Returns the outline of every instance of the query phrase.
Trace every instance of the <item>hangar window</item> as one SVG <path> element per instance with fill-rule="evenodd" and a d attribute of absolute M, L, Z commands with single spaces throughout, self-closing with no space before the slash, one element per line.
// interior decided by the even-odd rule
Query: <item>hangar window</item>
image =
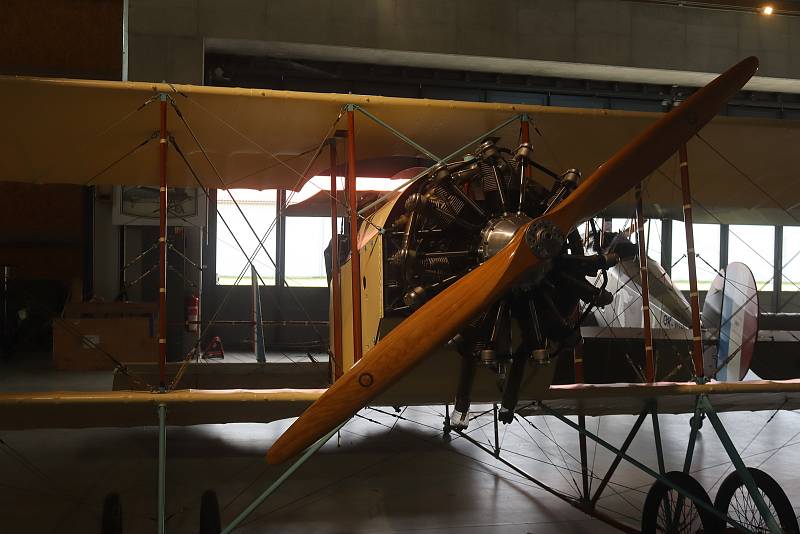
<path fill-rule="evenodd" d="M 295 287 L 327 287 L 328 283 L 324 255 L 324 251 L 329 245 L 331 238 L 330 205 L 330 176 L 314 176 L 299 192 L 287 194 L 286 242 L 285 277 L 288 285 Z M 394 180 L 386 178 L 357 177 L 357 189 L 360 195 L 372 191 L 370 198 L 404 184 L 407 180 Z M 344 188 L 344 178 L 340 176 L 338 189 Z M 341 233 L 342 223 L 340 218 L 339 227 Z"/>
<path fill-rule="evenodd" d="M 660 221 L 657 220 L 645 219 L 644 224 L 644 236 L 647 254 L 648 256 L 656 261 L 660 261 L 661 253 L 661 234 Z M 636 218 L 615 218 L 611 219 L 613 233 L 624 231 L 628 233 L 630 241 L 638 244 L 638 235 L 635 228 Z"/>
<path fill-rule="evenodd" d="M 752 271 L 759 290 L 770 290 L 773 286 L 774 271 L 773 267 L 774 253 L 774 242 L 775 230 L 774 226 L 758 225 L 730 225 L 729 230 L 730 234 L 729 241 L 728 262 L 741 262 L 747 265 Z"/>
<path fill-rule="evenodd" d="M 647 254 L 651 258 L 659 262 L 661 255 L 661 224 L 659 220 L 645 220 L 645 240 L 647 248 Z M 606 231 L 619 232 L 628 231 L 631 242 L 636 243 L 636 235 L 634 230 L 635 218 L 613 218 L 606 220 L 611 222 L 610 230 L 607 226 Z M 581 232 L 584 238 L 584 242 L 588 248 L 591 243 L 592 238 L 589 222 L 582 225 Z M 600 230 L 603 220 L 601 218 L 594 218 L 595 226 Z"/>
<path fill-rule="evenodd" d="M 693 231 L 695 246 L 697 278 L 699 290 L 707 290 L 718 273 L 720 254 L 720 226 L 716 224 L 693 224 Z M 675 220 L 672 227 L 672 280 L 679 289 L 688 290 L 690 286 L 689 279 L 685 225 L 683 221 Z"/>
<path fill-rule="evenodd" d="M 324 251 L 329 244 L 331 238 L 330 211 L 330 177 L 315 176 L 298 192 L 287 191 L 285 265 L 285 277 L 287 285 L 293 287 L 327 287 L 327 276 L 324 257 Z"/>
<path fill-rule="evenodd" d="M 783 274 L 781 287 L 782 291 L 800 291 L 800 227 L 796 226 L 783 226 L 782 270 Z"/>
<path fill-rule="evenodd" d="M 635 218 L 611 218 L 611 232 L 629 231 L 633 229 L 635 224 Z"/>
<path fill-rule="evenodd" d="M 644 237 L 648 256 L 656 261 L 660 261 L 661 249 L 661 226 L 659 220 L 651 219 L 645 219 L 644 224 Z M 638 235 L 635 228 L 636 219 L 633 217 L 629 218 L 615 218 L 611 219 L 611 230 L 614 232 L 627 232 L 631 242 L 638 243 L 637 239 Z"/>
<path fill-rule="evenodd" d="M 255 253 L 253 262 L 263 282 L 270 285 L 275 283 L 275 265 L 276 233 L 274 229 L 276 212 L 276 190 L 261 191 L 242 189 L 218 190 L 216 275 L 217 285 L 251 285 L 251 273 L 247 259 L 237 244 L 237 241 L 250 257 Z M 260 238 L 257 239 L 248 225 L 248 221 Z M 247 219 L 242 216 L 233 199 L 235 199 Z M 263 238 L 263 248 L 258 242 Z"/>
<path fill-rule="evenodd" d="M 290 216 L 286 218 L 286 255 L 285 276 L 287 285 L 294 287 L 328 287 L 324 255 L 324 250 L 329 244 L 331 237 L 331 223 L 329 217 L 313 216 L 304 217 Z"/>
<path fill-rule="evenodd" d="M 661 259 L 662 241 L 662 224 L 660 219 L 646 219 L 644 227 L 646 248 L 648 257 L 657 262 L 660 263 Z"/>

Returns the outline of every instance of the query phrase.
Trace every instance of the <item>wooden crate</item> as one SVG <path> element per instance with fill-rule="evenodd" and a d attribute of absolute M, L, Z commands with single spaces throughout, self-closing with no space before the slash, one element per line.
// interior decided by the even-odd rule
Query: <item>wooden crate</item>
<path fill-rule="evenodd" d="M 150 317 L 84 318 L 56 319 L 53 324 L 53 353 L 54 365 L 57 369 L 68 370 L 112 370 L 117 365 L 104 352 L 108 353 L 122 363 L 135 362 L 158 362 L 158 347 L 155 329 L 156 325 Z"/>

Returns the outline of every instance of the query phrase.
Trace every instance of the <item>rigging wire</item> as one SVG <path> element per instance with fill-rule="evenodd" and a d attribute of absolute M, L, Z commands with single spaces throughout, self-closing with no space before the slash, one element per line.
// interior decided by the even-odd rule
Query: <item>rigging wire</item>
<path fill-rule="evenodd" d="M 800 220 L 786 208 L 773 196 L 766 189 L 761 186 L 739 167 L 735 164 L 718 149 L 698 132 L 695 136 L 702 142 L 734 170 L 742 176 L 765 196 L 769 199 L 779 208 L 797 223 L 800 224 Z"/>
<path fill-rule="evenodd" d="M 137 113 L 141 111 L 158 98 L 158 97 L 154 95 L 147 99 L 136 108 L 125 114 L 115 121 L 110 124 L 104 129 L 94 135 L 90 140 L 86 140 L 81 146 L 75 149 L 73 155 L 84 151 L 90 146 L 90 142 L 98 139 L 102 137 Z M 42 172 L 35 181 L 38 183 L 42 183 L 48 181 L 45 179 L 50 169 Z M 119 159 L 122 159 L 134 152 L 132 151 Z M 98 175 L 109 169 L 107 168 L 99 172 Z M 111 166 L 117 163 L 119 161 L 115 161 Z"/>
<path fill-rule="evenodd" d="M 550 456 L 538 442 L 530 433 L 525 426 L 521 424 L 519 425 L 528 436 L 529 438 L 537 447 L 547 459 L 548 463 L 557 469 L 557 471 L 567 484 L 569 486 L 571 481 L 567 479 L 562 470 L 566 470 L 570 473 L 570 477 L 572 484 L 576 491 L 576 496 L 580 496 L 581 492 L 572 472 L 572 471 L 562 453 L 561 457 L 564 464 L 563 466 L 559 466 L 552 460 Z M 530 424 L 535 429 L 540 432 L 542 431 L 539 428 L 532 424 L 525 417 L 519 416 L 524 420 Z M 560 445 L 556 444 L 557 448 L 560 449 Z"/>
<path fill-rule="evenodd" d="M 738 452 L 741 457 L 749 448 L 755 440 L 759 437 L 766 427 L 774 418 L 788 401 L 787 397 L 775 410 L 772 416 L 770 416 L 748 442 L 742 450 Z M 709 486 L 709 491 L 716 487 L 728 472 L 731 466 L 729 465 L 719 476 L 711 486 Z M 756 467 L 759 467 L 764 463 L 762 462 Z M 767 459 L 772 458 L 771 454 Z M 787 443 L 795 438 L 791 438 Z"/>
<path fill-rule="evenodd" d="M 753 247 L 746 240 L 741 238 L 736 233 L 729 231 L 729 233 L 738 239 L 754 254 L 771 267 L 774 267 L 771 261 L 765 258 Z M 692 198 L 693 205 L 697 205 L 720 225 L 724 224 L 721 219 L 714 214 L 711 210 L 706 207 L 693 195 Z M 676 189 L 680 190 L 680 186 L 675 183 L 669 176 L 659 169 L 656 170 L 669 181 Z M 782 275 L 785 280 L 800 290 L 800 285 L 789 279 L 786 275 Z"/>
<path fill-rule="evenodd" d="M 230 197 L 240 214 L 250 230 L 258 240 L 258 236 L 239 204 L 230 192 L 227 184 L 209 156 L 204 145 L 200 141 L 191 127 L 174 101 L 173 99 L 171 102 L 176 114 L 181 121 L 184 127 L 190 135 L 206 161 L 210 166 L 222 187 Z M 260 241 L 259 243 L 263 251 L 272 264 L 276 265 L 275 261 Z M 183 155 L 182 157 L 185 163 L 189 165 L 188 160 Z M 195 172 L 192 172 L 193 176 L 197 176 Z M 208 194 L 204 187 L 204 193 Z"/>
<path fill-rule="evenodd" d="M 214 171 L 223 188 L 227 187 L 224 180 L 210 159 L 204 148 L 173 100 L 172 104 L 177 114 Z M 274 260 L 264 246 L 264 241 L 277 222 L 275 218 L 263 238 L 259 238 L 243 211 L 231 193 L 226 190 L 237 209 L 258 241 L 258 244 L 275 266 Z M 173 136 L 169 140 L 210 202 L 211 196 L 208 190 L 203 184 L 195 170 Z M 223 223 L 231 236 L 247 259 L 249 264 L 253 266 L 252 262 L 258 252 L 258 246 L 251 257 L 247 253 L 224 218 L 217 208 L 217 215 Z M 341 111 L 321 142 L 314 158 L 309 162 L 306 172 L 316 160 L 329 136 L 342 116 Z M 228 291 L 212 317 L 212 321 L 206 327 L 201 336 L 206 334 L 218 314 L 232 293 L 233 285 Z M 181 367 L 176 375 L 178 379 L 182 377 L 195 351 L 199 352 L 199 348 L 195 348 L 185 357 Z M 309 320 L 311 316 L 288 285 L 289 293 Z M 322 336 L 316 327 L 312 326 L 321 344 Z M 257 270 L 253 267 L 262 285 L 266 285 Z M 174 379 L 169 388 L 174 388 L 179 381 Z M 247 268 L 246 264 L 243 271 Z"/>
<path fill-rule="evenodd" d="M 739 307 L 736 311 L 729 316 L 727 320 L 721 323 L 720 328 L 720 333 L 722 333 L 722 327 L 729 321 L 751 301 L 758 296 L 758 292 L 762 290 L 769 284 L 774 282 L 774 274 L 765 283 L 748 297 Z M 729 230 L 729 232 L 739 239 L 741 242 L 763 261 L 774 268 L 771 262 L 765 258 L 753 247 L 748 242 Z M 717 216 L 700 202 L 692 195 L 693 204 L 697 205 L 719 224 L 724 224 Z M 742 346 L 741 346 L 733 352 L 720 367 L 715 370 L 715 374 L 723 367 L 740 351 Z M 665 173 L 660 169 L 656 170 L 676 188 L 680 190 L 680 187 Z M 788 278 L 785 274 L 781 273 L 783 278 L 800 290 L 800 286 Z M 800 254 L 800 250 L 788 261 L 791 262 Z M 736 283 L 731 286 L 737 287 Z"/>
<path fill-rule="evenodd" d="M 298 189 L 301 184 L 309 183 L 334 200 L 349 214 L 350 207 L 346 202 L 339 200 L 336 196 L 313 183 L 307 181 L 307 175 L 312 165 L 318 154 L 313 157 L 302 173 L 287 163 L 288 160 L 282 159 L 259 143 L 236 128 L 223 118 L 212 112 L 187 94 L 175 90 L 176 93 L 181 95 L 190 103 L 228 128 L 240 137 L 251 144 L 258 149 L 264 154 L 276 161 L 276 165 L 281 165 L 298 177 L 293 188 Z M 322 142 L 315 151 L 317 154 L 323 148 L 333 130 L 330 130 L 324 137 Z M 372 224 L 366 217 L 359 213 L 356 207 L 356 215 L 364 221 L 371 224 L 382 233 L 383 229 Z M 334 125 L 338 123 L 346 110 L 346 106 L 342 105 Z M 309 149 L 295 157 L 309 153 L 313 149 Z M 244 176 L 234 181 L 233 184 L 243 179 L 248 176 Z M 177 103 L 172 99 L 173 107 L 177 107 Z M 297 192 L 292 190 L 292 194 Z"/>
<path fill-rule="evenodd" d="M 57 323 L 60 328 L 80 341 L 91 349 L 96 351 L 107 357 L 114 365 L 116 371 L 126 376 L 131 384 L 136 384 L 141 388 L 148 391 L 152 391 L 156 388 L 148 383 L 130 374 L 127 366 L 118 359 L 111 353 L 96 343 L 68 321 L 62 320 Z M 58 314 L 46 304 L 38 303 L 49 317 L 56 317 Z M 36 297 L 23 288 L 21 291 L 26 298 L 36 301 Z"/>
<path fill-rule="evenodd" d="M 99 518 L 100 516 L 95 506 L 90 506 L 82 500 L 73 497 L 73 493 L 66 488 L 60 485 L 56 479 L 48 474 L 22 453 L 2 438 L 0 438 L 0 451 L 6 454 L 9 458 L 17 463 L 45 484 L 44 488 L 27 488 L 27 491 L 42 493 L 46 495 L 58 497 L 63 497 L 74 505 L 76 510 L 81 508 L 88 509 L 95 518 Z M 49 488 L 54 488 L 59 491 L 54 491 Z M 14 488 L 18 490 L 22 488 Z"/>
<path fill-rule="evenodd" d="M 133 147 L 114 160 L 105 167 L 90 177 L 83 185 L 87 186 L 91 185 L 93 181 L 125 159 L 139 151 L 152 141 L 158 137 L 158 133 L 154 131 L 149 137 Z"/>

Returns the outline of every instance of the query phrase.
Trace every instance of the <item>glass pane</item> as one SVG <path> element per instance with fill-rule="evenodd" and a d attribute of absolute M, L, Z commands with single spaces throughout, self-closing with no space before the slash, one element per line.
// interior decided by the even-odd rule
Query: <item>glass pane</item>
<path fill-rule="evenodd" d="M 644 225 L 644 229 L 646 248 L 648 257 L 660 264 L 661 258 L 661 248 L 662 244 L 661 233 L 661 220 L 657 219 L 646 219 Z"/>
<path fill-rule="evenodd" d="M 660 262 L 661 256 L 661 221 L 657 219 L 644 219 L 644 236 L 646 248 L 646 252 L 649 257 L 657 262 Z M 628 239 L 633 243 L 638 244 L 638 234 L 635 230 L 636 218 L 625 219 L 622 218 L 618 219 L 612 219 L 612 231 L 626 231 L 630 234 Z"/>
<path fill-rule="evenodd" d="M 695 243 L 696 265 L 698 286 L 698 290 L 707 290 L 718 273 L 718 269 L 720 253 L 720 226 L 715 224 L 694 224 L 692 229 Z M 689 274 L 688 267 L 685 225 L 683 221 L 673 221 L 672 232 L 672 279 L 676 286 L 683 290 L 689 290 Z"/>
<path fill-rule="evenodd" d="M 584 242 L 584 246 L 588 249 L 592 246 L 593 242 L 593 234 L 592 234 L 590 222 L 588 220 L 579 227 L 579 232 L 580 232 Z M 598 231 L 602 229 L 602 220 L 599 218 L 592 218 Z"/>
<path fill-rule="evenodd" d="M 632 229 L 635 223 L 635 218 L 611 218 L 611 232 L 617 232 Z"/>
<path fill-rule="evenodd" d="M 782 260 L 783 266 L 782 291 L 796 291 L 800 290 L 800 227 L 795 227 L 785 226 L 783 229 L 783 255 Z"/>
<path fill-rule="evenodd" d="M 329 176 L 315 176 L 310 179 L 299 192 L 288 192 L 287 201 L 290 206 L 306 203 L 306 207 L 313 207 L 316 199 L 323 202 L 325 216 L 314 217 L 288 216 L 286 220 L 286 242 L 285 277 L 288 285 L 310 287 L 314 286 L 327 287 L 327 274 L 325 266 L 324 251 L 329 245 L 331 237 L 331 223 L 328 215 L 331 190 Z M 399 188 L 406 184 L 409 180 L 372 177 L 356 177 L 356 187 L 358 192 L 371 191 L 382 194 Z M 344 177 L 338 177 L 337 189 L 341 198 L 344 185 Z"/>
<path fill-rule="evenodd" d="M 241 189 L 218 191 L 216 279 L 218 285 L 251 284 L 251 274 L 247 258 L 237 244 L 237 240 L 249 257 L 256 252 L 253 262 L 262 281 L 266 284 L 275 284 L 275 267 L 265 252 L 265 248 L 274 261 L 276 248 L 274 227 L 276 212 L 276 194 L 274 190 L 260 191 Z M 243 218 L 230 196 L 232 194 L 247 219 Z M 260 238 L 257 239 L 248 225 L 247 220 Z M 266 236 L 262 247 L 258 241 Z"/>
<path fill-rule="evenodd" d="M 604 231 L 613 232 L 620 232 L 624 231 L 628 233 L 628 238 L 631 242 L 636 243 L 636 233 L 634 232 L 635 222 L 635 218 L 612 218 L 610 227 L 606 226 Z M 645 238 L 647 239 L 649 226 L 655 225 L 659 225 L 658 233 L 653 235 L 657 236 L 657 242 L 649 243 L 649 251 L 655 250 L 656 255 L 651 257 L 656 259 L 660 259 L 660 222 L 655 220 L 649 224 L 645 220 Z M 591 228 L 588 221 L 579 228 L 582 237 L 587 248 L 592 244 L 592 239 Z M 595 226 L 599 231 L 603 229 L 603 218 L 594 218 Z"/>
<path fill-rule="evenodd" d="M 286 217 L 286 258 L 285 275 L 288 286 L 312 287 L 311 286 L 327 287 L 327 276 L 324 258 L 324 251 L 331 239 L 331 220 L 326 217 Z"/>
<path fill-rule="evenodd" d="M 750 225 L 732 225 L 728 228 L 730 233 L 729 242 L 729 251 L 728 256 L 729 262 L 739 261 L 745 264 L 752 270 L 758 290 L 769 290 L 773 288 L 774 233 L 774 226 Z"/>

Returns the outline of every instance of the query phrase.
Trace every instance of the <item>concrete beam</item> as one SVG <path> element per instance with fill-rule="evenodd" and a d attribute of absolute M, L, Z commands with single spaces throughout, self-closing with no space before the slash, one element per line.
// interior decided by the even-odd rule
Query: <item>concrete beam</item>
<path fill-rule="evenodd" d="M 553 61 L 514 59 L 508 58 L 369 49 L 296 43 L 251 41 L 219 39 L 208 39 L 204 42 L 207 51 L 328 61 L 362 62 L 366 63 L 427 68 L 443 68 L 468 71 L 489 72 L 563 78 L 589 79 L 609 81 L 702 87 L 723 70 L 731 65 L 733 61 L 722 66 L 715 72 L 703 72 L 667 69 L 661 69 Z M 800 93 L 800 79 L 779 78 L 756 76 L 745 86 L 746 90 L 791 93 Z"/>
<path fill-rule="evenodd" d="M 476 70 L 540 73 L 560 70 L 551 63 L 569 63 L 573 77 L 609 79 L 608 69 L 622 68 L 625 78 L 659 84 L 647 71 L 718 72 L 742 57 L 753 54 L 762 59 L 761 75 L 769 78 L 800 79 L 800 17 L 778 15 L 765 17 L 752 13 L 616 0 L 429 0 L 232 0 L 223 3 L 211 0 L 130 0 L 130 52 L 132 65 L 131 79 L 182 81 L 201 81 L 196 72 L 202 72 L 202 43 L 207 40 L 216 47 L 225 42 L 230 52 L 263 52 L 281 42 L 284 50 L 323 49 L 332 60 L 335 49 L 339 59 L 354 61 L 373 61 L 376 56 L 395 63 L 412 58 L 436 67 L 454 68 L 453 57 L 467 56 L 457 65 L 483 63 Z M 240 43 L 263 42 L 268 47 L 259 49 L 249 45 L 236 49 Z"/>

